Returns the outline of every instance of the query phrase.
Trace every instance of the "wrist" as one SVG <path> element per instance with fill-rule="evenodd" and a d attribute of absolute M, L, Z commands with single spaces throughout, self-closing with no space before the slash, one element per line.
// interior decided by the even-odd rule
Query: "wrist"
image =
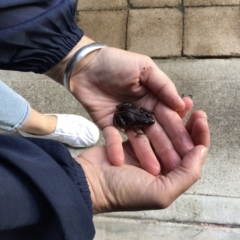
<path fill-rule="evenodd" d="M 93 214 L 97 214 L 110 211 L 109 201 L 106 197 L 107 188 L 104 188 L 104 184 L 102 182 L 102 177 L 104 176 L 99 176 L 99 172 L 94 165 L 83 157 L 81 156 L 83 155 L 84 157 L 84 153 L 79 156 L 74 159 L 81 165 L 81 166 L 84 172 L 89 189 L 92 203 Z"/>
<path fill-rule="evenodd" d="M 63 83 L 66 88 L 71 93 L 70 80 L 72 73 L 74 77 L 74 72 L 80 72 L 84 65 L 87 65 L 87 62 L 89 62 L 90 55 L 94 52 L 102 48 L 104 48 L 107 46 L 104 44 L 95 42 L 86 45 L 81 48 L 74 54 L 69 62 L 68 62 L 64 75 Z"/>
<path fill-rule="evenodd" d="M 57 64 L 44 74 L 51 78 L 57 82 L 61 84 L 63 84 L 63 81 L 64 75 L 67 65 L 73 56 L 78 50 L 87 45 L 94 42 L 94 41 L 86 36 L 83 36 L 81 39 L 75 46 L 67 55 L 67 56 L 63 59 Z"/>

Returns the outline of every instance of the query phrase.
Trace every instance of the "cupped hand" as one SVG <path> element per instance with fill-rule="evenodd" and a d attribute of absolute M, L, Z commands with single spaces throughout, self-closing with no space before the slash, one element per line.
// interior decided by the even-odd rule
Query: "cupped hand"
<path fill-rule="evenodd" d="M 132 102 L 138 107 L 144 107 L 154 112 L 156 120 L 155 125 L 146 129 L 146 135 L 154 129 L 156 135 L 149 140 L 146 136 L 135 137 L 129 130 L 127 133 L 139 160 L 148 171 L 153 174 L 158 174 L 160 170 L 159 159 L 151 147 L 154 146 L 154 142 L 161 142 L 163 150 L 154 148 L 160 156 L 161 160 L 169 170 L 178 165 L 182 156 L 193 147 L 191 140 L 185 129 L 181 119 L 175 111 L 185 111 L 189 108 L 178 94 L 174 85 L 170 79 L 163 73 L 149 57 L 142 55 L 108 47 L 92 53 L 78 65 L 75 68 L 70 81 L 70 87 L 73 94 L 83 105 L 94 121 L 100 128 L 103 132 L 106 143 L 108 156 L 110 161 L 113 165 L 122 165 L 124 157 L 122 146 L 122 138 L 119 132 L 113 125 L 113 115 L 116 110 L 116 105 L 125 102 Z M 145 160 L 146 156 L 149 159 L 147 164 Z M 184 141 L 179 140 L 184 139 Z"/>
<path fill-rule="evenodd" d="M 185 127 L 190 134 L 195 147 L 183 156 L 180 165 L 173 170 L 165 174 L 163 167 L 160 174 L 155 176 L 142 169 L 131 145 L 128 141 L 123 144 L 124 154 L 124 165 L 116 167 L 110 164 L 106 148 L 99 146 L 91 148 L 80 155 L 76 160 L 80 163 L 84 170 L 90 189 L 94 212 L 97 213 L 113 211 L 140 210 L 157 209 L 161 209 L 169 206 L 177 197 L 183 193 L 199 179 L 203 163 L 205 159 L 210 139 L 206 113 L 199 111 L 192 114 Z M 161 142 L 156 144 L 161 148 Z"/>

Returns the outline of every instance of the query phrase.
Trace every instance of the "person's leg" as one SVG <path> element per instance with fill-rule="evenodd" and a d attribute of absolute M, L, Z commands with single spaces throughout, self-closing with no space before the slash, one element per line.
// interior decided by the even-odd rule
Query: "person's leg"
<path fill-rule="evenodd" d="M 1 81 L 0 82 L 0 129 L 8 131 L 15 131 L 19 129 L 29 117 L 30 115 L 31 109 L 30 105 L 25 99 L 15 92 L 5 84 Z"/>
<path fill-rule="evenodd" d="M 19 130 L 33 134 L 40 135 L 44 135 L 53 133 L 55 131 L 57 123 L 57 117 L 54 115 L 45 115 L 38 112 L 34 109 L 31 108 L 30 115 L 26 122 L 25 122 Z"/>
<path fill-rule="evenodd" d="M 75 115 L 59 114 L 42 114 L 33 109 L 30 105 L 25 99 L 10 88 L 1 81 L 0 82 L 0 129 L 8 131 L 16 131 L 18 130 L 20 134 L 27 137 L 31 137 L 51 139 L 65 143 L 74 147 L 86 147 L 90 146 L 94 144 L 98 141 L 99 137 L 99 130 L 93 123 L 86 119 L 80 116 Z"/>

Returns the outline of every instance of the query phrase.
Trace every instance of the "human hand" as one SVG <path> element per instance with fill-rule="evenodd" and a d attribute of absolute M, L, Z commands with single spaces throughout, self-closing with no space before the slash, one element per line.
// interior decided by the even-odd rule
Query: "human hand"
<path fill-rule="evenodd" d="M 189 135 L 186 131 L 181 119 L 175 111 L 187 112 L 192 106 L 191 100 L 187 100 L 183 101 L 178 94 L 173 83 L 157 66 L 149 57 L 142 55 L 125 51 L 119 49 L 107 47 L 89 54 L 76 65 L 72 73 L 70 81 L 70 87 L 71 91 L 75 97 L 86 109 L 94 121 L 100 128 L 103 132 L 110 162 L 114 165 L 122 165 L 124 158 L 122 146 L 122 138 L 119 132 L 113 125 L 113 115 L 116 110 L 116 105 L 125 102 L 133 102 L 136 107 L 144 107 L 153 112 L 156 120 L 155 124 L 149 127 L 143 129 L 146 134 L 152 137 L 147 139 L 146 135 L 138 136 L 133 135 L 132 131 L 126 132 L 140 162 L 145 170 L 155 175 L 160 172 L 160 165 L 158 159 L 159 156 L 162 162 L 169 171 L 179 164 L 182 156 L 194 146 Z M 85 45 L 93 41 L 85 37 L 79 42 Z M 156 142 L 160 142 L 162 149 L 155 149 L 156 153 L 152 149 Z M 57 66 L 54 74 L 48 74 L 54 78 L 60 72 Z M 151 134 L 154 129 L 155 133 Z M 149 159 L 147 163 L 145 159 Z M 59 80 L 62 75 L 60 74 Z"/>
<path fill-rule="evenodd" d="M 161 152 L 160 156 L 163 162 L 167 164 L 167 168 L 171 170 L 178 165 L 183 154 L 191 149 L 193 146 L 180 118 L 171 108 L 175 110 L 183 110 L 185 106 L 184 102 L 179 96 L 174 85 L 171 81 L 156 65 L 149 57 L 142 55 L 121 50 L 114 48 L 105 48 L 97 52 L 93 52 L 84 62 L 80 62 L 81 66 L 76 66 L 71 78 L 70 87 L 73 94 L 83 105 L 96 123 L 103 131 L 106 143 L 108 156 L 112 164 L 117 165 L 121 165 L 124 157 L 121 146 L 122 140 L 120 133 L 113 125 L 113 115 L 116 110 L 116 105 L 123 102 L 132 102 L 138 107 L 144 107 L 155 113 L 156 122 L 155 126 L 144 129 L 153 129 L 160 134 L 152 138 L 156 142 L 163 141 L 162 145 L 164 149 L 169 148 L 168 152 Z M 152 141 L 149 142 L 145 135 L 134 137 L 128 130 L 127 134 L 135 150 L 139 160 L 143 165 L 146 170 L 153 174 L 158 174 L 160 170 L 160 166 L 156 156 L 151 147 Z M 173 141 L 173 135 L 176 139 L 181 137 L 185 141 L 180 141 L 178 145 L 174 144 L 170 146 L 168 138 Z M 146 156 L 150 160 L 145 163 Z M 171 121 L 163 121 L 164 118 Z"/>
<path fill-rule="evenodd" d="M 186 125 L 187 130 L 191 136 L 195 146 L 182 159 L 181 163 L 171 172 L 164 174 L 164 168 L 158 176 L 154 176 L 142 169 L 128 140 L 123 144 L 124 152 L 124 164 L 118 167 L 112 166 L 109 161 L 106 148 L 98 146 L 85 151 L 76 159 L 81 165 L 84 170 L 90 189 L 94 213 L 98 213 L 116 211 L 162 209 L 167 207 L 179 196 L 195 183 L 200 177 L 202 166 L 206 157 L 207 149 L 209 146 L 210 137 L 206 114 L 200 110 L 192 114 Z"/>

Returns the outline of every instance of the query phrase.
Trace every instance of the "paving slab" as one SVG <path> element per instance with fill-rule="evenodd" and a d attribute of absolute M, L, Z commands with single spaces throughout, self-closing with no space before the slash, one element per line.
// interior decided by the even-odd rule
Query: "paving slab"
<path fill-rule="evenodd" d="M 77 22 L 80 27 L 84 29 L 85 35 L 95 40 L 95 41 L 99 41 L 105 43 L 110 46 L 117 47 L 123 49 L 125 48 L 126 31 L 127 11 L 121 10 L 123 11 L 82 11 L 78 12 L 77 17 Z"/>
<path fill-rule="evenodd" d="M 130 10 L 129 15 L 128 23 L 127 40 L 127 49 L 131 51 L 140 53 L 145 54 L 152 57 L 160 57 L 181 56 L 182 46 L 182 12 L 178 9 L 166 8 L 158 9 L 137 9 Z"/>
<path fill-rule="evenodd" d="M 240 56 L 240 29 L 239 6 L 234 7 L 213 7 L 191 8 L 186 8 L 184 18 L 184 48 L 183 53 L 187 56 Z"/>
<path fill-rule="evenodd" d="M 129 0 L 130 5 L 133 7 L 157 7 L 174 6 L 179 6 L 182 2 L 182 0 L 160 0 L 162 1 L 156 0 Z"/>
<path fill-rule="evenodd" d="M 240 228 L 230 228 L 222 226 L 210 225 L 203 224 L 199 225 L 189 224 L 174 223 L 170 223 L 154 221 L 139 221 L 135 219 L 131 220 L 121 219 L 116 219 L 114 218 L 108 219 L 100 217 L 95 217 L 94 222 L 97 229 L 95 240 L 120 240 L 124 239 L 133 240 L 160 240 L 193 240 L 225 240 L 240 239 Z"/>
<path fill-rule="evenodd" d="M 128 4 L 127 0 L 119 0 L 115 1 L 103 0 L 94 1 L 96 0 L 78 0 L 77 3 L 77 10 L 101 10 L 118 9 L 126 9 L 128 5 Z"/>
<path fill-rule="evenodd" d="M 205 6 L 222 5 L 237 5 L 239 4 L 239 0 L 185 0 L 183 1 L 185 6 Z"/>

